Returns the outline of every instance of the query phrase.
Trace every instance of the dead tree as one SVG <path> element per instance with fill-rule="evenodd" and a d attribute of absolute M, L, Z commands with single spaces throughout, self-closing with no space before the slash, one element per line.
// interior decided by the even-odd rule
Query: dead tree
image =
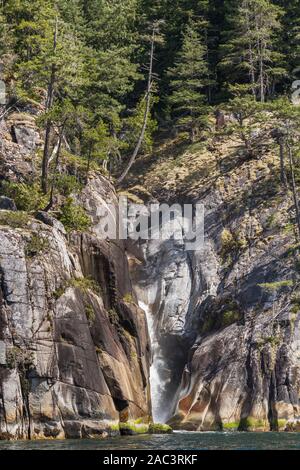
<path fill-rule="evenodd" d="M 48 174 L 49 162 L 50 140 L 52 124 L 50 117 L 46 122 L 45 135 L 44 148 L 43 153 L 42 166 L 41 187 L 44 194 L 46 194 L 48 190 Z M 46 102 L 46 112 L 50 111 L 53 105 L 54 99 L 54 90 L 56 78 L 56 67 L 55 60 L 53 60 L 48 87 Z M 53 56 L 55 56 L 56 51 L 57 47 L 58 27 L 58 18 L 56 18 L 54 33 L 53 38 Z"/>
<path fill-rule="evenodd" d="M 279 146 L 280 158 L 280 176 L 281 184 L 286 188 L 288 188 L 288 181 L 286 172 L 285 159 L 286 136 L 286 133 L 285 129 L 281 128 L 277 128 L 272 131 L 272 134 L 271 134 L 275 141 Z"/>
<path fill-rule="evenodd" d="M 290 171 L 291 179 L 291 186 L 294 202 L 296 217 L 296 222 L 298 230 L 298 239 L 300 239 L 300 208 L 295 177 L 294 165 L 294 161 L 292 148 L 290 143 L 288 143 L 287 146 L 289 162 Z"/>
<path fill-rule="evenodd" d="M 54 200 L 54 192 L 57 179 L 57 174 L 59 163 L 61 151 L 62 143 L 63 140 L 65 127 L 67 122 L 67 118 L 65 118 L 64 123 L 63 121 L 59 135 L 59 137 L 57 147 L 55 162 L 53 176 L 51 186 L 49 202 L 47 206 L 44 210 L 47 212 L 48 211 L 52 208 Z"/>
<path fill-rule="evenodd" d="M 131 168 L 135 161 L 138 154 L 143 143 L 147 127 L 149 114 L 150 113 L 152 92 L 153 84 L 153 67 L 155 48 L 156 39 L 159 32 L 159 27 L 160 23 L 156 22 L 152 27 L 152 31 L 150 53 L 150 57 L 148 77 L 146 95 L 146 105 L 144 114 L 143 123 L 139 137 L 137 143 L 133 152 L 130 158 L 126 167 L 120 177 L 118 178 L 117 183 L 120 184 L 126 177 Z"/>

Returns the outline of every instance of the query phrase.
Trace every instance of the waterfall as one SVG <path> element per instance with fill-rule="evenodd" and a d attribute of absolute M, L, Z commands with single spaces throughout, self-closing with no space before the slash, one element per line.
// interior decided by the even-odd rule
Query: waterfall
<path fill-rule="evenodd" d="M 159 423 L 165 423 L 168 417 L 168 410 L 162 410 L 162 399 L 165 389 L 166 382 L 164 378 L 165 362 L 162 356 L 155 329 L 153 315 L 149 306 L 140 300 L 139 305 L 142 310 L 144 310 L 146 316 L 151 344 L 152 357 L 152 361 L 150 369 L 150 384 L 152 408 L 152 414 L 154 422 Z"/>

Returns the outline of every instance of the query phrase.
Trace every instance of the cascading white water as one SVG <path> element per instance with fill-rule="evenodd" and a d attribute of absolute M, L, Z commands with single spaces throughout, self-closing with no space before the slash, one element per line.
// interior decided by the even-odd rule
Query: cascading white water
<path fill-rule="evenodd" d="M 163 378 L 163 372 L 165 368 L 165 360 L 161 357 L 159 344 L 157 340 L 157 335 L 155 329 L 153 316 L 151 310 L 148 305 L 141 301 L 139 301 L 139 306 L 145 313 L 147 321 L 151 344 L 152 358 L 152 363 L 150 369 L 150 383 L 152 407 L 152 414 L 154 422 L 159 423 L 165 423 L 167 419 L 168 415 L 167 410 L 161 410 L 161 398 L 164 392 L 165 382 Z"/>

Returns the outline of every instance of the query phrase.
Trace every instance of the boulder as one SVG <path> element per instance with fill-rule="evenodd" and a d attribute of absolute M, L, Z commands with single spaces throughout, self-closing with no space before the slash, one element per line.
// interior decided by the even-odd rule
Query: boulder
<path fill-rule="evenodd" d="M 16 143 L 23 147 L 26 151 L 30 152 L 35 149 L 40 138 L 38 133 L 35 129 L 24 126 L 18 126 L 16 125 L 12 127 L 12 129 L 13 135 Z"/>
<path fill-rule="evenodd" d="M 13 211 L 17 211 L 17 208 L 15 203 L 14 200 L 5 196 L 0 196 L 0 210 L 6 210 Z"/>
<path fill-rule="evenodd" d="M 65 235 L 66 233 L 66 231 L 62 223 L 48 213 L 44 211 L 38 211 L 35 217 L 36 217 L 36 219 L 42 222 L 47 225 L 48 225 L 56 229 Z"/>

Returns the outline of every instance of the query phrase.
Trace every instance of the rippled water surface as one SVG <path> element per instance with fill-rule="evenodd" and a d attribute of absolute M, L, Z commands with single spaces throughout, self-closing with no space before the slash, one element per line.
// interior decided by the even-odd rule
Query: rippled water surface
<path fill-rule="evenodd" d="M 144 435 L 140 436 L 118 437 L 102 440 L 79 440 L 57 441 L 38 441 L 30 442 L 24 441 L 14 442 L 0 441 L 0 450 L 32 450 L 36 449 L 41 450 L 112 450 L 135 450 L 137 449 L 160 450 L 261 450 L 280 449 L 285 450 L 289 449 L 300 450 L 300 434 L 294 433 L 186 433 L 176 432 L 171 435 L 164 435 L 150 436 Z"/>

